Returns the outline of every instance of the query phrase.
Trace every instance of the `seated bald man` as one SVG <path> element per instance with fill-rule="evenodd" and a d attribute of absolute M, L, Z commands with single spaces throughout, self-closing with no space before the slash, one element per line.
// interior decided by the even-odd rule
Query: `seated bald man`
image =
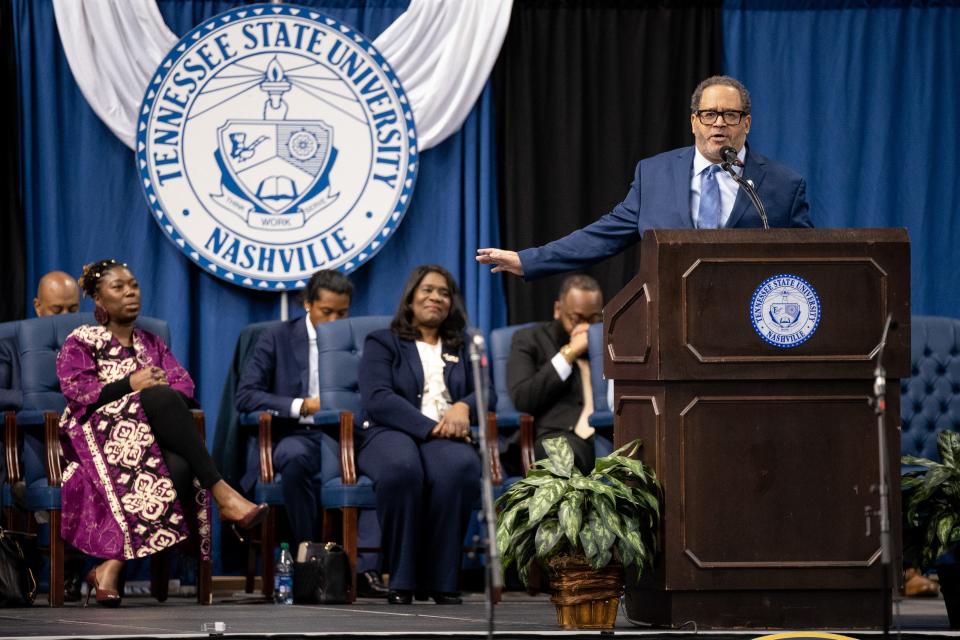
<path fill-rule="evenodd" d="M 80 303 L 80 291 L 76 281 L 71 275 L 61 271 L 53 271 L 44 275 L 39 282 L 33 304 L 36 315 L 40 317 L 78 312 Z M 20 410 L 22 403 L 22 393 L 20 387 L 20 369 L 19 356 L 15 336 L 0 339 L 0 412 Z M 65 600 L 77 602 L 80 598 L 80 574 L 75 557 L 70 556 L 65 579 Z M 6 471 L 3 452 L 3 443 L 0 441 L 0 482 L 6 482 Z M 14 495 L 19 496 L 21 491 L 15 491 Z"/>
<path fill-rule="evenodd" d="M 33 301 L 34 309 L 38 317 L 78 312 L 80 303 L 80 292 L 76 280 L 68 274 L 61 271 L 54 271 L 46 274 L 39 280 L 36 296 Z M 17 410 L 22 406 L 22 396 L 20 390 L 19 356 L 14 337 L 0 339 L 0 411 Z M 0 479 L 6 478 L 4 473 Z"/>

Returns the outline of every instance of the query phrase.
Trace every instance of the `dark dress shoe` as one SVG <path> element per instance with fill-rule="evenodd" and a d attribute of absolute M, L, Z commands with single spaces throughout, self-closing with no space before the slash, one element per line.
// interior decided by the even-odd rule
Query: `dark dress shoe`
<path fill-rule="evenodd" d="M 361 573 L 357 574 L 357 596 L 367 598 L 386 598 L 390 590 L 384 585 L 378 573 L 372 570 L 368 570 Z"/>
<path fill-rule="evenodd" d="M 387 596 L 388 604 L 409 605 L 412 603 L 412 592 L 403 590 L 390 590 Z"/>
<path fill-rule="evenodd" d="M 457 605 L 462 604 L 462 599 L 458 593 L 435 592 L 430 595 L 437 605 Z"/>

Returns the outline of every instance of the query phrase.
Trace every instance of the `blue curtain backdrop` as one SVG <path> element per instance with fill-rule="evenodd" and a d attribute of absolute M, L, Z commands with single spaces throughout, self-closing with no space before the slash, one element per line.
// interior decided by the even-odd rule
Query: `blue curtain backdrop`
<path fill-rule="evenodd" d="M 78 275 L 82 264 L 109 256 L 127 262 L 142 284 L 144 314 L 169 320 L 174 351 L 197 382 L 199 399 L 207 414 L 207 441 L 212 443 L 219 399 L 238 333 L 249 323 L 279 318 L 279 294 L 253 291 L 229 284 L 198 269 L 175 248 L 148 213 L 135 168 L 133 153 L 109 131 L 87 104 L 75 82 L 61 46 L 50 0 L 13 0 L 21 108 L 22 192 L 26 231 L 27 283 L 35 283 L 44 272 L 59 269 Z M 473 258 L 478 247 L 498 245 L 492 93 L 488 85 L 461 130 L 421 155 L 418 181 L 411 204 L 398 231 L 377 256 L 352 275 L 356 288 L 352 314 L 393 314 L 404 278 L 414 266 L 427 262 L 444 264 L 461 283 L 472 324 L 487 332 L 507 322 L 501 278 L 478 268 Z M 373 40 L 405 10 L 410 0 L 299 0 L 357 28 Z M 203 0 L 159 0 L 159 6 L 169 29 L 182 36 L 198 23 L 243 2 Z M 219 527 L 215 527 L 215 570 L 219 570 Z M 291 296 L 291 314 L 303 314 L 298 302 Z"/>
<path fill-rule="evenodd" d="M 806 177 L 814 224 L 821 227 L 907 227 L 912 243 L 912 313 L 960 317 L 960 270 L 955 256 L 960 243 L 960 169 L 957 150 L 960 129 L 960 2 L 788 2 L 727 0 L 723 9 L 724 70 L 744 82 L 752 93 L 754 118 L 749 139 L 758 150 L 790 165 Z"/>
<path fill-rule="evenodd" d="M 175 248 L 148 213 L 130 150 L 113 136 L 88 105 L 76 85 L 61 47 L 50 1 L 16 0 L 14 4 L 22 116 L 23 180 L 22 194 L 27 226 L 27 282 L 35 282 L 45 272 L 58 268 L 77 275 L 83 263 L 110 256 L 128 263 L 142 283 L 145 314 L 170 321 L 175 354 L 187 365 L 198 385 L 200 400 L 208 415 L 208 431 L 216 422 L 215 412 L 237 335 L 248 323 L 279 318 L 279 294 L 252 291 L 229 284 L 198 269 Z M 477 247 L 495 245 L 498 239 L 491 92 L 486 89 L 462 129 L 440 145 L 423 153 L 414 199 L 398 231 L 376 258 L 352 275 L 356 289 L 353 314 L 392 314 L 396 307 L 398 291 L 407 273 L 417 264 L 435 262 L 450 268 L 463 287 L 472 324 L 487 331 L 506 322 L 501 280 L 476 267 L 473 256 Z M 373 40 L 406 9 L 409 0 L 329 0 L 303 3 L 353 25 Z M 168 27 L 182 36 L 199 22 L 241 3 L 228 1 L 160 0 L 159 5 Z M 291 313 L 303 313 L 295 299 L 291 298 Z"/>

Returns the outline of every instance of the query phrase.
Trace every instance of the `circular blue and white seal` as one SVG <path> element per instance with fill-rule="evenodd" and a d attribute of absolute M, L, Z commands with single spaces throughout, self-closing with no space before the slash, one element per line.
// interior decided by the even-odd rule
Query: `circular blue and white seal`
<path fill-rule="evenodd" d="M 402 221 L 415 184 L 418 156 L 413 116 L 408 100 L 389 64 L 367 39 L 344 23 L 302 6 L 286 4 L 249 6 L 225 12 L 202 23 L 181 39 L 163 60 L 147 88 L 139 117 L 136 158 L 149 208 L 168 237 L 198 265 L 224 279 L 249 288 L 280 290 L 303 287 L 312 273 L 323 268 L 351 272 L 377 253 Z"/>
<path fill-rule="evenodd" d="M 776 347 L 789 348 L 797 346 L 810 338 L 818 327 L 821 312 L 819 296 L 814 288 L 805 280 L 799 276 L 788 274 L 780 274 L 767 279 L 756 288 L 751 299 L 750 312 L 753 327 L 761 338 Z"/>

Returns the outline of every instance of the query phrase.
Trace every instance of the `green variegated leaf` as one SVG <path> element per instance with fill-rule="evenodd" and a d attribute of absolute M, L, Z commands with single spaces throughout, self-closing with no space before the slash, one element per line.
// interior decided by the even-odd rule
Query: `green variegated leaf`
<path fill-rule="evenodd" d="M 610 530 L 612 534 L 621 537 L 625 534 L 621 524 L 621 520 L 614 507 L 613 501 L 609 500 L 604 496 L 595 494 L 590 497 L 591 502 L 598 513 L 605 527 Z"/>
<path fill-rule="evenodd" d="M 542 443 L 543 447 L 553 465 L 553 469 L 556 474 L 565 477 L 570 477 L 572 469 L 574 465 L 574 454 L 572 448 L 565 438 L 560 437 L 546 439 Z"/>
<path fill-rule="evenodd" d="M 530 475 L 514 484 L 523 484 L 523 485 L 536 488 L 554 480 L 556 476 L 542 470 L 537 476 Z"/>
<path fill-rule="evenodd" d="M 528 506 L 530 499 L 528 498 L 519 502 L 502 512 L 498 516 L 497 524 L 498 530 L 502 528 L 506 530 L 511 530 L 514 526 L 514 524 L 519 513 Z"/>
<path fill-rule="evenodd" d="M 572 545 L 576 547 L 578 536 L 582 523 L 583 494 L 578 491 L 573 490 L 568 492 L 564 497 L 561 502 L 558 510 L 559 522 L 563 531 Z"/>
<path fill-rule="evenodd" d="M 599 515 L 596 511 L 591 511 L 588 521 L 590 528 L 593 530 L 599 551 L 608 550 L 615 540 L 615 536 L 612 530 L 608 528 L 606 523 Z"/>
<path fill-rule="evenodd" d="M 537 530 L 536 537 L 536 556 L 542 558 L 547 557 L 549 553 L 556 545 L 563 536 L 563 532 L 558 521 L 551 519 L 542 522 Z"/>
<path fill-rule="evenodd" d="M 531 523 L 538 523 L 550 510 L 554 505 L 563 495 L 566 489 L 566 483 L 562 480 L 556 479 L 551 482 L 545 484 L 539 487 L 532 497 L 528 507 L 529 513 L 529 519 Z"/>
<path fill-rule="evenodd" d="M 944 430 L 938 436 L 938 450 L 943 465 L 947 467 L 955 468 L 957 457 L 955 452 L 960 451 L 960 439 L 955 432 Z"/>
<path fill-rule="evenodd" d="M 631 545 L 621 538 L 617 544 L 621 559 L 621 562 L 625 567 L 633 564 L 635 559 L 635 555 Z"/>
<path fill-rule="evenodd" d="M 937 523 L 937 537 L 939 538 L 941 545 L 947 545 L 951 537 L 951 533 L 954 527 L 956 520 L 956 515 L 952 514 L 945 514 Z"/>
<path fill-rule="evenodd" d="M 611 487 L 595 479 L 585 477 L 579 478 L 570 478 L 569 484 L 573 488 L 607 495 L 611 500 L 615 500 L 615 495 Z"/>
<path fill-rule="evenodd" d="M 582 548 L 584 552 L 585 558 L 589 561 L 593 560 L 596 556 L 598 552 L 598 547 L 594 531 L 590 526 L 586 526 L 581 529 L 579 536 Z"/>
<path fill-rule="evenodd" d="M 902 464 L 910 466 L 920 466 L 928 468 L 935 466 L 939 466 L 937 463 L 928 459 L 909 455 L 903 455 L 901 459 Z"/>
<path fill-rule="evenodd" d="M 608 565 L 612 557 L 611 549 L 609 547 L 600 549 L 597 555 L 590 564 L 595 569 L 600 569 Z"/>
<path fill-rule="evenodd" d="M 604 458 L 609 458 L 617 456 L 629 457 L 633 457 L 642 445 L 642 439 L 634 439 L 634 440 L 625 444 Z M 597 459 L 602 460 L 603 458 Z"/>

